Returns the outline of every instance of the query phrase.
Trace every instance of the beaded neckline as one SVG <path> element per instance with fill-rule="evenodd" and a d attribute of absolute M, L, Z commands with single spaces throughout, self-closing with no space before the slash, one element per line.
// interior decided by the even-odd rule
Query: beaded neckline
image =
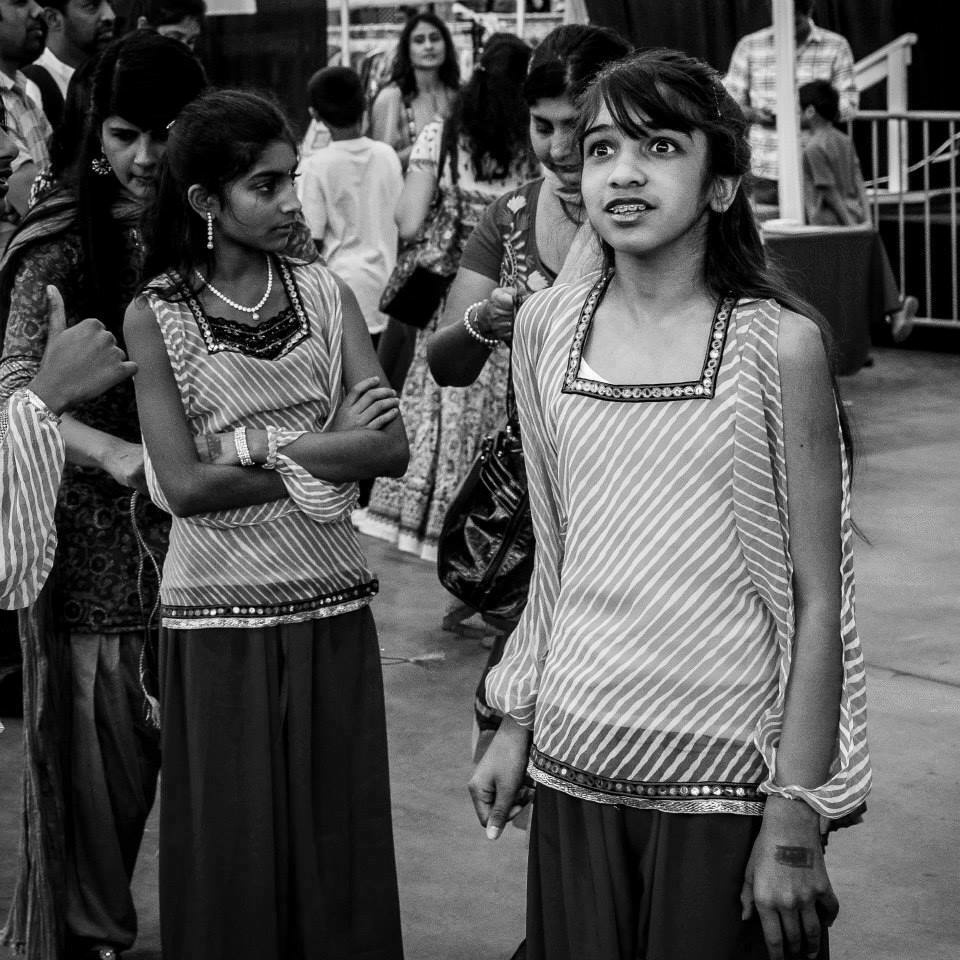
<path fill-rule="evenodd" d="M 563 383 L 562 392 L 580 394 L 606 400 L 625 402 L 658 402 L 678 400 L 711 399 L 715 393 L 717 376 L 731 319 L 737 298 L 730 293 L 719 300 L 710 329 L 710 334 L 700 375 L 696 380 L 653 384 L 621 384 L 603 383 L 581 376 L 581 361 L 596 310 L 613 276 L 613 270 L 607 270 L 594 285 L 584 303 L 576 326 Z"/>
<path fill-rule="evenodd" d="M 209 354 L 227 351 L 240 353 L 261 359 L 274 360 L 288 353 L 310 335 L 309 319 L 303 305 L 298 288 L 287 263 L 282 259 L 278 259 L 278 271 L 290 304 L 273 317 L 264 320 L 254 327 L 235 321 L 206 314 L 197 297 L 191 293 L 187 300 Z"/>

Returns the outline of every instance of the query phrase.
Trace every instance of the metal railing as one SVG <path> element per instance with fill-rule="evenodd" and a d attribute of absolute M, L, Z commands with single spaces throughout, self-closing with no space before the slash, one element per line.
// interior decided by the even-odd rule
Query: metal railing
<path fill-rule="evenodd" d="M 871 204 L 874 224 L 880 229 L 902 294 L 913 294 L 921 301 L 916 324 L 960 329 L 960 287 L 958 283 L 958 225 L 960 218 L 960 111 L 862 111 L 847 125 L 857 146 Z"/>

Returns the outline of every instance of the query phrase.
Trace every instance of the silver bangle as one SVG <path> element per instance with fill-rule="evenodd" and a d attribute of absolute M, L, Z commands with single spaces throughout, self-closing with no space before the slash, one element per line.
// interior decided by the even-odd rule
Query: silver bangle
<path fill-rule="evenodd" d="M 234 430 L 234 444 L 237 455 L 242 466 L 253 466 L 254 462 L 250 454 L 247 442 L 247 429 L 244 425 Z"/>
<path fill-rule="evenodd" d="M 465 311 L 463 317 L 463 324 L 466 330 L 471 337 L 485 346 L 489 349 L 494 349 L 500 346 L 500 341 L 496 339 L 485 337 L 474 324 L 479 310 L 486 301 L 484 300 L 471 304 Z M 475 314 L 471 320 L 471 313 Z"/>

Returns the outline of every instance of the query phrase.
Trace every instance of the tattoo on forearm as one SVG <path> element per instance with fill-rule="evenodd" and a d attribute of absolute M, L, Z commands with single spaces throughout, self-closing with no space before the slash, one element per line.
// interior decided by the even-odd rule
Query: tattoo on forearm
<path fill-rule="evenodd" d="M 814 853 L 812 849 L 801 846 L 787 846 L 777 845 L 775 849 L 775 857 L 776 861 L 785 865 L 800 868 L 812 868 L 814 865 Z"/>
<path fill-rule="evenodd" d="M 221 453 L 221 445 L 220 436 L 213 434 L 207 434 L 207 445 L 209 458 L 211 463 L 216 463 Z"/>

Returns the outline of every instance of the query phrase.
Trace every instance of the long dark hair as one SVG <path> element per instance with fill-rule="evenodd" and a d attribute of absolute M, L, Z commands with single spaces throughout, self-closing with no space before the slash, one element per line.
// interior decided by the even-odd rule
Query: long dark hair
<path fill-rule="evenodd" d="M 697 129 L 705 135 L 708 147 L 708 176 L 750 177 L 749 126 L 741 109 L 725 89 L 717 72 L 704 62 L 672 49 L 651 49 L 604 68 L 580 100 L 581 113 L 578 123 L 578 138 L 582 149 L 584 134 L 605 105 L 617 127 L 634 140 L 644 137 L 637 114 L 644 113 L 654 126 L 689 133 Z M 704 275 L 708 286 L 718 298 L 731 290 L 738 296 L 759 299 L 774 299 L 789 308 L 814 320 L 818 325 L 829 357 L 834 358 L 833 337 L 822 315 L 792 292 L 782 276 L 768 264 L 759 229 L 745 190 L 741 186 L 729 207 L 723 213 L 709 209 L 705 248 Z M 841 426 L 848 454 L 852 454 L 852 442 L 842 404 L 838 404 Z M 612 250 L 604 243 L 604 254 L 609 264 L 612 259 Z"/>
<path fill-rule="evenodd" d="M 436 28 L 443 38 L 445 50 L 444 59 L 438 70 L 438 80 L 451 90 L 457 90 L 460 85 L 460 73 L 459 64 L 451 33 L 444 21 L 430 11 L 413 14 L 406 22 L 398 40 L 389 82 L 396 83 L 405 99 L 415 97 L 418 92 L 415 71 L 412 65 L 410 55 L 410 38 L 415 28 L 421 23 L 426 23 Z"/>
<path fill-rule="evenodd" d="M 296 153 L 296 141 L 285 116 L 275 102 L 265 95 L 245 90 L 220 90 L 206 93 L 184 109 L 171 129 L 163 164 L 156 201 L 143 223 L 147 254 L 143 276 L 147 280 L 174 270 L 189 284 L 195 267 L 210 268 L 210 254 L 206 247 L 206 225 L 188 203 L 187 190 L 196 183 L 225 203 L 227 186 L 251 168 L 269 145 L 278 141 L 287 142 Z M 160 293 L 169 299 L 182 299 L 188 289 L 172 285 Z"/>
<path fill-rule="evenodd" d="M 531 53 L 530 47 L 516 35 L 501 33 L 490 38 L 470 79 L 459 92 L 444 128 L 443 156 L 456 156 L 457 147 L 462 137 L 468 146 L 476 178 L 485 181 L 505 178 L 525 160 L 529 162 L 531 176 L 534 169 L 528 138 L 528 109 L 522 95 L 522 87 Z"/>
<path fill-rule="evenodd" d="M 564 24 L 552 30 L 533 51 L 523 89 L 524 97 L 528 105 L 533 106 L 538 100 L 565 97 L 575 101 L 580 97 L 601 68 L 628 55 L 632 48 L 628 41 L 609 28 L 580 24 Z"/>

